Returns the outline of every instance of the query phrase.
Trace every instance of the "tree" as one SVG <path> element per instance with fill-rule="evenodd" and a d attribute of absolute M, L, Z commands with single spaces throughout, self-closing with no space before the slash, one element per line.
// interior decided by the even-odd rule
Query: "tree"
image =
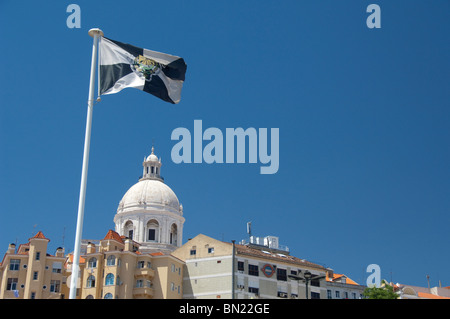
<path fill-rule="evenodd" d="M 366 287 L 363 293 L 363 296 L 368 299 L 396 299 L 400 296 L 396 293 L 395 294 L 393 287 L 390 285 L 384 280 L 383 279 L 381 287 Z"/>

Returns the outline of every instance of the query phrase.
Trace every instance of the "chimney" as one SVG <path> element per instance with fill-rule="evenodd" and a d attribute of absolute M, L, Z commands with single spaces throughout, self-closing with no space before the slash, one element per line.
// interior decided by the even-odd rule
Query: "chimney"
<path fill-rule="evenodd" d="M 90 241 L 87 246 L 87 254 L 95 253 L 96 251 L 96 249 L 95 244 L 91 243 Z"/>
<path fill-rule="evenodd" d="M 7 252 L 9 254 L 14 254 L 15 252 L 16 245 L 14 243 L 10 243 L 12 244 L 9 244 Z"/>
<path fill-rule="evenodd" d="M 59 246 L 56 250 L 56 254 L 55 252 L 56 257 L 64 257 L 64 248 L 60 247 Z"/>
<path fill-rule="evenodd" d="M 132 240 L 128 238 L 125 239 L 125 244 L 124 251 L 133 251 L 133 247 Z"/>
<path fill-rule="evenodd" d="M 327 268 L 326 271 L 326 273 L 329 279 L 330 278 L 332 281 L 334 274 L 334 270 L 330 268 Z"/>

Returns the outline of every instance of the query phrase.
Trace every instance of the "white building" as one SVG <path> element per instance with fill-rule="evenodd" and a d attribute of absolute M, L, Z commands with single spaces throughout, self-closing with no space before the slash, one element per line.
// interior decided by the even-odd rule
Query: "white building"
<path fill-rule="evenodd" d="M 327 269 L 322 266 L 290 255 L 286 247 L 278 245 L 278 238 L 273 236 L 264 237 L 261 241 L 261 245 L 251 243 L 234 245 L 230 243 L 220 241 L 204 235 L 199 234 L 172 253 L 176 257 L 184 261 L 185 265 L 183 283 L 183 299 L 209 299 L 213 298 L 232 299 L 252 299 L 256 298 L 269 299 L 306 299 L 306 290 L 310 299 L 326 299 L 326 284 L 325 277 Z M 307 288 L 304 282 L 292 279 L 291 275 L 300 277 L 309 272 L 313 277 L 320 276 L 323 280 L 312 280 Z"/>
<path fill-rule="evenodd" d="M 170 187 L 165 184 L 161 172 L 161 161 L 154 153 L 154 149 L 152 146 L 152 152 L 143 162 L 143 174 L 139 181 L 130 188 L 125 194 L 119 204 L 114 220 L 116 232 L 139 243 L 141 251 L 161 251 L 166 253 L 170 253 L 182 244 L 183 225 L 185 220 L 183 216 L 183 208 L 175 194 Z"/>

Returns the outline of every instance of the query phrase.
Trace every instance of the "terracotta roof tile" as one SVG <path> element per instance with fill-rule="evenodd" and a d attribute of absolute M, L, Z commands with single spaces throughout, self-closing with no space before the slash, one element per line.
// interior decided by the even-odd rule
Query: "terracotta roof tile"
<path fill-rule="evenodd" d="M 432 294 L 428 293 L 420 292 L 418 292 L 418 296 L 422 298 L 433 299 L 450 299 L 450 297 L 445 297 Z"/>
<path fill-rule="evenodd" d="M 32 239 L 45 239 L 49 241 L 51 241 L 47 238 L 46 238 L 42 232 L 43 231 L 38 231 L 38 233 L 34 236 L 29 239 L 29 240 Z"/>
<path fill-rule="evenodd" d="M 360 285 L 348 277 L 343 274 L 337 274 L 333 273 L 333 277 L 331 278 L 330 278 L 328 273 L 327 272 L 326 279 L 326 280 L 331 282 L 335 282 L 340 279 L 344 276 L 345 278 L 345 282 L 346 284 L 355 285 Z"/>
<path fill-rule="evenodd" d="M 153 252 L 155 253 L 150 253 L 151 256 L 160 256 L 165 254 L 161 252 Z"/>
<path fill-rule="evenodd" d="M 110 229 L 103 240 L 111 240 L 109 239 L 115 240 L 121 243 L 123 243 L 122 237 L 116 232 Z"/>

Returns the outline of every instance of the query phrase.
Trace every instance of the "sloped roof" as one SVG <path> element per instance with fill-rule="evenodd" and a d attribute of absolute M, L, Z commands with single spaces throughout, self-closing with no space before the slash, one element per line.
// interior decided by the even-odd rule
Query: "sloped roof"
<path fill-rule="evenodd" d="M 46 238 L 42 232 L 43 231 L 38 231 L 38 233 L 34 236 L 30 238 L 29 239 L 29 240 L 34 239 L 44 239 L 50 241 L 50 239 Z"/>
<path fill-rule="evenodd" d="M 351 285 L 360 285 L 345 275 L 343 274 L 337 274 L 333 273 L 332 277 L 329 277 L 329 276 L 328 272 L 326 276 L 326 281 L 333 282 L 341 281 L 344 276 L 345 279 L 345 283 Z"/>
<path fill-rule="evenodd" d="M 122 237 L 116 232 L 110 229 L 106 235 L 103 240 L 115 240 L 123 244 L 124 243 Z"/>
<path fill-rule="evenodd" d="M 235 244 L 237 254 L 263 258 L 266 259 L 297 265 L 299 266 L 317 268 L 321 270 L 327 270 L 324 266 L 307 261 L 308 260 L 298 258 L 287 254 L 271 252 L 257 249 L 250 246 Z"/>
<path fill-rule="evenodd" d="M 432 299 L 450 299 L 450 297 L 446 297 L 435 295 L 430 293 L 418 292 L 418 296 L 421 298 Z"/>

